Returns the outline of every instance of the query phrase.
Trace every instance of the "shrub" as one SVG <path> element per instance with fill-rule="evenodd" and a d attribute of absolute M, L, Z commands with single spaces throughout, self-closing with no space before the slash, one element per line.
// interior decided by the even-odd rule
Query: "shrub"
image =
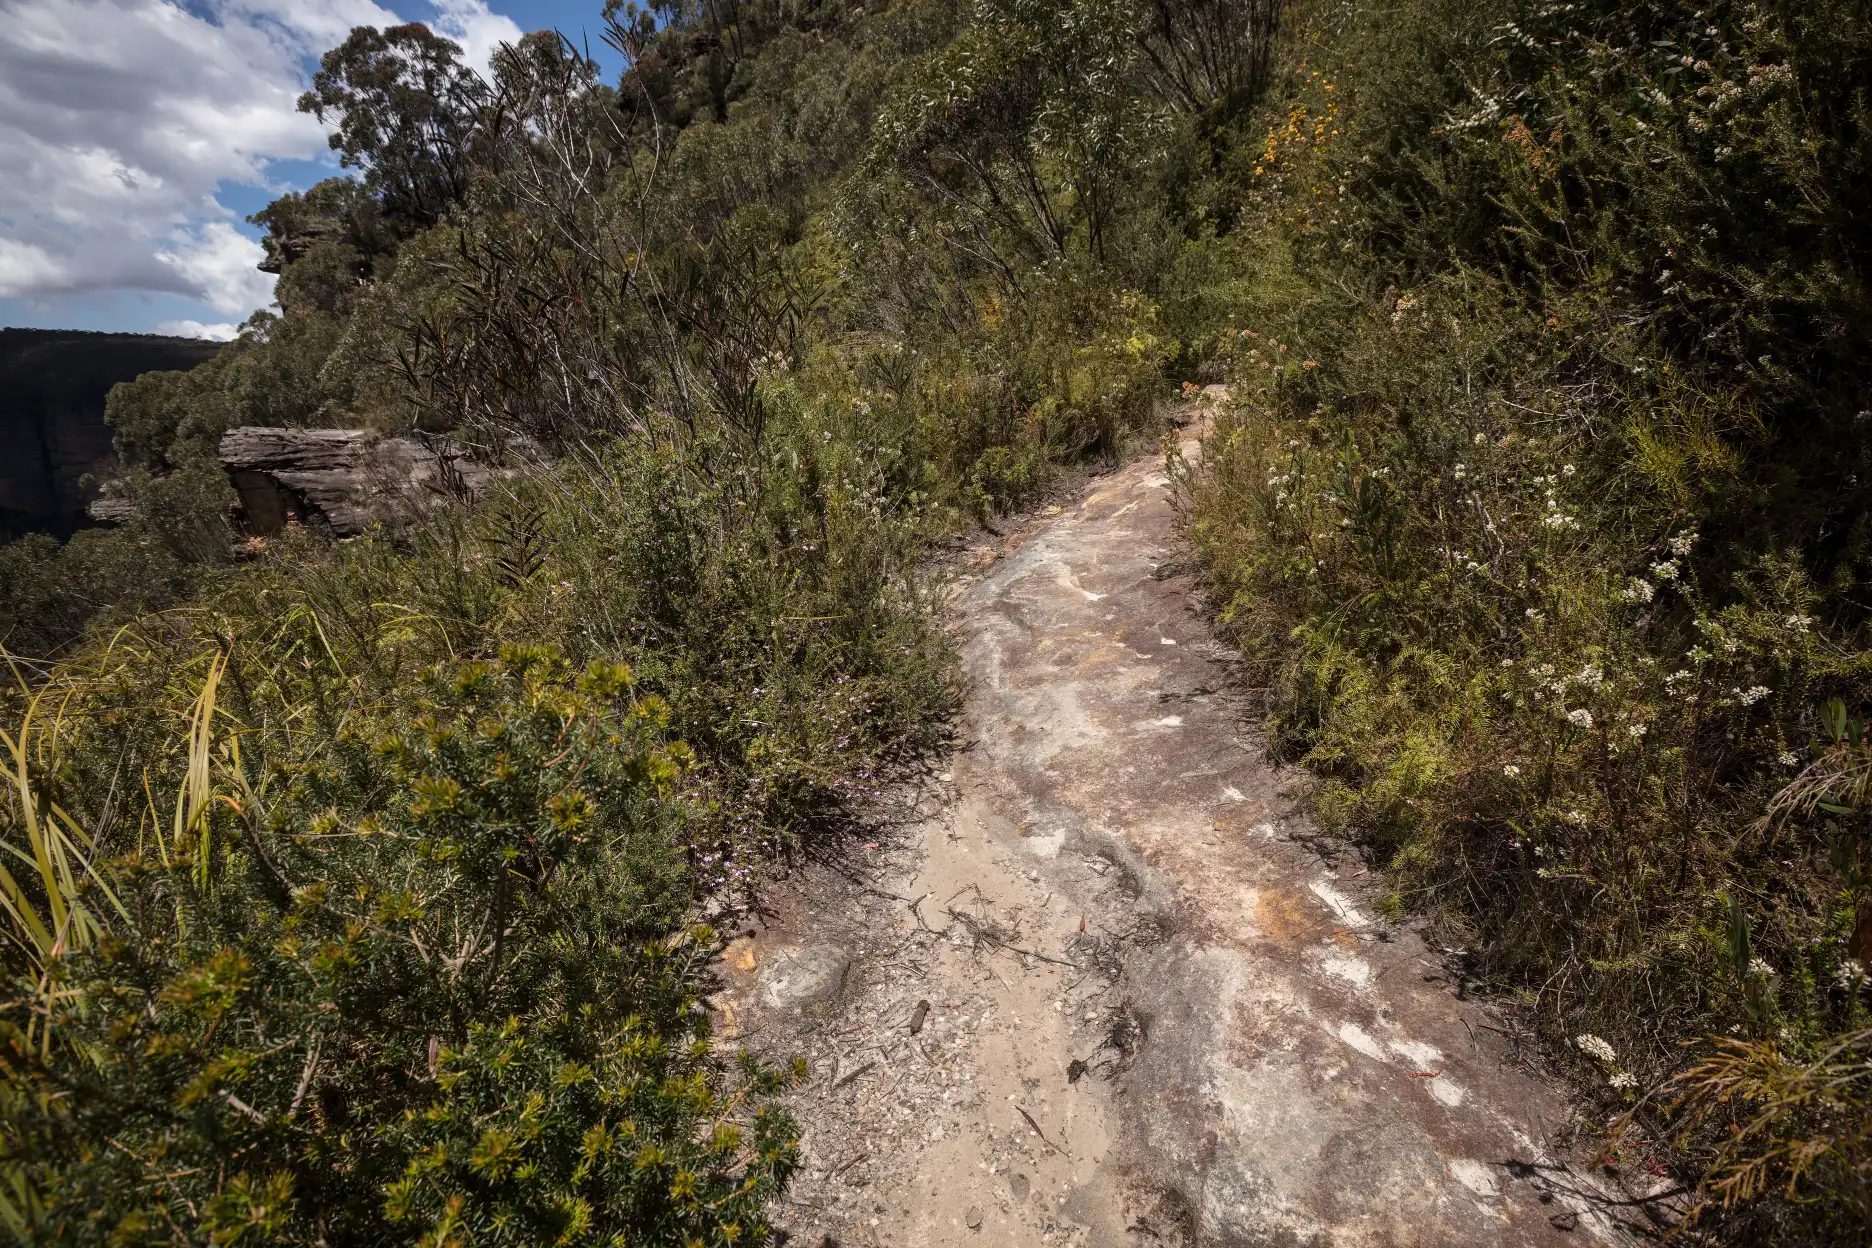
<path fill-rule="evenodd" d="M 50 656 L 83 639 L 89 627 L 112 627 L 141 612 L 164 607 L 187 585 L 186 570 L 164 545 L 145 535 L 110 529 L 82 530 L 62 545 L 43 535 L 30 535 L 0 547 L 0 646 L 17 655 Z"/>
<path fill-rule="evenodd" d="M 1865 1148 L 1843 1119 L 1864 1110 L 1855 1074 L 1864 1049 L 1867 883 L 1813 807 L 1764 824 L 1759 816 L 1802 769 L 1829 755 L 1817 706 L 1866 699 L 1862 467 L 1867 445 L 1856 414 L 1864 385 L 1862 105 L 1872 65 L 1852 7 L 1507 4 L 1308 12 L 1284 102 L 1228 157 L 1248 211 L 1240 239 L 1218 249 L 1244 283 L 1217 347 L 1235 391 L 1193 480 L 1189 524 L 1224 625 L 1266 669 L 1276 749 L 1315 767 L 1323 819 L 1371 845 L 1393 868 L 1392 910 L 1429 909 L 1470 940 L 1479 969 L 1517 996 L 1605 1111 L 1630 1111 L 1632 1159 L 1712 1176 L 1707 1213 L 1776 1190 L 1797 1198 L 1729 1210 L 1734 1236 L 1853 1240 L 1865 1218 Z"/>
<path fill-rule="evenodd" d="M 352 716 L 334 736 L 216 731 L 217 693 L 227 660 L 215 657 L 195 714 L 190 768 L 207 783 L 185 788 L 168 832 L 154 809 L 142 836 L 109 866 L 111 924 L 84 948 L 42 960 L 0 1022 L 8 1174 L 15 1229 L 47 1240 L 341 1242 L 395 1238 L 532 1243 L 615 1237 L 722 1244 L 763 1239 L 762 1206 L 793 1165 L 786 1120 L 762 1104 L 776 1079 L 750 1065 L 726 1085 L 709 1050 L 701 968 L 711 946 L 706 929 L 670 936 L 688 898 L 671 844 L 691 753 L 661 731 L 669 712 L 656 696 L 635 696 L 627 667 L 597 662 L 574 679 L 552 651 L 507 646 L 498 660 L 443 664 L 395 704 Z M 104 907 L 105 878 L 76 891 Z M 22 784 L 19 803 L 44 795 Z"/>

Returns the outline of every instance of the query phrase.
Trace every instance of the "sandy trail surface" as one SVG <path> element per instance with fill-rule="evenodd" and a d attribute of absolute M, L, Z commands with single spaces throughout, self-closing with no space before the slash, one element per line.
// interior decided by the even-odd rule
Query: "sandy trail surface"
<path fill-rule="evenodd" d="M 1177 561 L 1166 456 L 1154 453 L 1091 483 L 1078 500 L 975 552 L 953 602 L 968 688 L 960 748 L 934 783 L 906 798 L 901 819 L 773 890 L 727 950 L 717 1017 L 723 1041 L 777 1057 L 804 1055 L 811 1071 L 794 1098 L 804 1163 L 780 1213 L 791 1243 L 802 1245 L 1488 1245 L 1621 1243 L 1629 1196 L 1557 1147 L 1573 1119 L 1565 1098 L 1513 1062 L 1502 1020 L 1460 993 L 1447 956 L 1413 927 L 1381 921 L 1368 906 L 1376 882 L 1352 856 L 1328 857 L 1296 807 L 1295 775 L 1269 767 Z"/>

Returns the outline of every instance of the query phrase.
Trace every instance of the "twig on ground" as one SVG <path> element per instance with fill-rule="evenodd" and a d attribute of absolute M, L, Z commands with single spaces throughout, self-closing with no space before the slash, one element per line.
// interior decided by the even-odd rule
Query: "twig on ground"
<path fill-rule="evenodd" d="M 1017 1111 L 1035 1133 L 1047 1146 L 1063 1156 L 1066 1155 L 1063 1149 L 1056 1145 L 1047 1137 L 1033 1117 L 1023 1108 L 1017 1105 Z"/>
<path fill-rule="evenodd" d="M 991 925 L 953 908 L 948 908 L 944 911 L 955 921 L 961 923 L 974 939 L 1004 951 L 1028 956 L 1050 963 L 1078 970 L 1082 969 L 1077 963 L 1052 957 L 1036 951 L 1016 945 L 999 936 Z"/>
<path fill-rule="evenodd" d="M 835 1091 L 876 1067 L 879 1063 L 874 1060 L 863 1065 L 845 1075 L 832 1085 L 831 1090 Z"/>

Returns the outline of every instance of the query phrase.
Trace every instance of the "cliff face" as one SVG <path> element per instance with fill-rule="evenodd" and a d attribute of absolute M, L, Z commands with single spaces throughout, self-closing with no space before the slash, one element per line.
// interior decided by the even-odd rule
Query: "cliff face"
<path fill-rule="evenodd" d="M 152 370 L 188 370 L 215 354 L 220 344 L 199 340 L 159 336 L 0 328 L 0 542 L 36 531 L 66 537 L 86 523 L 85 505 L 97 490 L 82 478 L 106 476 L 116 468 L 111 431 L 104 421 L 105 399 L 112 386 Z"/>

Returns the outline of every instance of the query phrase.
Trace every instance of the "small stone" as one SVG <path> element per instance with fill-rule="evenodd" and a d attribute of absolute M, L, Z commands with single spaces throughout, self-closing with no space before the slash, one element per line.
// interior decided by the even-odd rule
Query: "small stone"
<path fill-rule="evenodd" d="M 849 959 L 842 949 L 832 946 L 817 946 L 772 955 L 761 975 L 763 993 L 769 1005 L 778 1008 L 799 1008 L 835 995 L 841 990 Z"/>
<path fill-rule="evenodd" d="M 1014 1173 L 1009 1176 L 1009 1186 L 1015 1200 L 1020 1201 L 1026 1200 L 1031 1188 L 1030 1179 L 1023 1173 Z"/>
<path fill-rule="evenodd" d="M 970 1230 L 979 1230 L 983 1220 L 983 1214 L 979 1207 L 972 1207 L 967 1211 L 966 1220 L 967 1225 Z"/>

